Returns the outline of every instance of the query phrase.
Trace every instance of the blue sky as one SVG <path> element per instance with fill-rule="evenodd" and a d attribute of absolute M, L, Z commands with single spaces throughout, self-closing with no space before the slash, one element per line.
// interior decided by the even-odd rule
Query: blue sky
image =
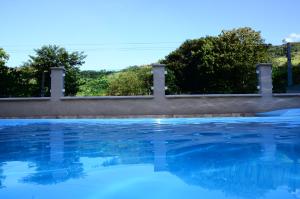
<path fill-rule="evenodd" d="M 84 51 L 87 56 L 85 65 L 80 68 L 98 70 L 102 69 L 111 70 L 117 70 L 132 65 L 150 64 L 162 58 L 180 45 L 183 41 L 208 35 L 217 35 L 224 29 L 230 29 L 239 27 L 248 26 L 261 31 L 267 43 L 281 44 L 283 39 L 291 35 L 289 39 L 298 40 L 300 36 L 300 17 L 299 13 L 300 5 L 300 0 L 186 0 L 182 1 L 170 0 L 61 0 L 0 0 L 0 17 L 1 21 L 0 32 L 0 47 L 10 54 L 9 66 L 18 66 L 28 59 L 28 55 L 34 54 L 33 49 L 50 44 L 57 44 L 71 51 Z"/>

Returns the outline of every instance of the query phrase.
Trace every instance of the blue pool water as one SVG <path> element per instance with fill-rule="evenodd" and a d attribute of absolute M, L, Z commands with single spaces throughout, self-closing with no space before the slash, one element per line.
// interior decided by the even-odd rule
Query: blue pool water
<path fill-rule="evenodd" d="M 140 119 L 34 120 L 0 120 L 0 199 L 54 199 L 58 198 L 71 199 L 170 199 L 240 199 L 244 198 L 281 199 L 300 198 L 300 115 L 294 114 L 285 114 L 281 116 L 272 113 L 269 117 L 229 118 L 177 119 Z"/>

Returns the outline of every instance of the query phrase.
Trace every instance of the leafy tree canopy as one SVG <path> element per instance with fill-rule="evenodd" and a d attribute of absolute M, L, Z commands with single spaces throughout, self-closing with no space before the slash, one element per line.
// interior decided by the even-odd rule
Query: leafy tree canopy
<path fill-rule="evenodd" d="M 256 92 L 257 80 L 255 72 L 255 64 L 264 62 L 269 59 L 267 51 L 269 46 L 265 44 L 259 32 L 254 31 L 250 28 L 246 27 L 223 32 L 219 35 L 215 37 L 208 36 L 199 39 L 189 40 L 185 42 L 176 50 L 168 55 L 162 62 L 167 64 L 167 69 L 171 71 L 175 78 L 170 78 L 175 82 L 167 82 L 175 87 L 171 87 L 173 93 L 251 93 Z"/>
<path fill-rule="evenodd" d="M 9 55 L 5 52 L 3 48 L 0 48 L 0 67 L 6 66 L 5 65 L 6 61 L 8 61 L 9 57 Z"/>
<path fill-rule="evenodd" d="M 29 61 L 24 65 L 34 68 L 35 78 L 36 76 L 37 84 L 39 85 L 39 89 L 34 92 L 40 93 L 41 89 L 41 85 L 43 73 L 46 73 L 45 79 L 45 83 L 46 95 L 50 95 L 50 67 L 64 67 L 66 71 L 65 82 L 65 95 L 75 95 L 79 89 L 79 67 L 83 64 L 86 57 L 82 52 L 69 52 L 64 48 L 54 45 L 50 45 L 48 46 L 44 46 L 39 49 L 35 49 L 35 55 L 30 57 Z"/>
<path fill-rule="evenodd" d="M 4 97 L 8 95 L 7 85 L 9 78 L 9 70 L 5 65 L 5 64 L 9 57 L 7 53 L 3 50 L 5 49 L 0 48 L 0 97 Z"/>
<path fill-rule="evenodd" d="M 147 95 L 151 94 L 152 79 L 152 75 L 151 73 L 152 67 L 150 66 L 145 66 L 139 67 L 133 66 L 135 67 L 130 67 L 126 69 L 114 74 L 109 76 L 108 78 L 108 82 L 107 93 L 109 95 L 123 96 L 130 95 Z"/>
<path fill-rule="evenodd" d="M 0 97 L 23 97 L 30 96 L 26 91 L 30 90 L 29 89 L 29 85 L 28 81 L 29 79 L 21 69 L 22 68 L 10 68 L 6 66 L 6 62 L 8 61 L 9 57 L 9 56 L 1 47 L 0 50 Z"/>

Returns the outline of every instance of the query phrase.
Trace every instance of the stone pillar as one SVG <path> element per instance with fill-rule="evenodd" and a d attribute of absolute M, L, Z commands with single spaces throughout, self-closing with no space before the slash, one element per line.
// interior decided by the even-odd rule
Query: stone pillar
<path fill-rule="evenodd" d="M 64 96 L 65 89 L 64 91 L 64 83 L 65 69 L 62 67 L 52 67 L 51 70 L 51 91 L 50 89 L 51 96 L 51 100 L 56 101 L 60 100 L 61 99 L 59 98 Z"/>
<path fill-rule="evenodd" d="M 163 64 L 152 64 L 153 78 L 153 94 L 155 99 L 164 99 L 165 97 L 165 65 Z"/>
<path fill-rule="evenodd" d="M 258 86 L 259 93 L 263 96 L 267 96 L 272 97 L 272 87 L 273 89 L 272 80 L 272 64 L 259 64 L 257 65 L 258 81 L 259 82 L 258 84 L 259 88 Z"/>

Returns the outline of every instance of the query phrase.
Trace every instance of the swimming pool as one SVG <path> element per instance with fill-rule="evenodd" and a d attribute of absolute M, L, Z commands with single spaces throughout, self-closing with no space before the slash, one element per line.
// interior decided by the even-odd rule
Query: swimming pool
<path fill-rule="evenodd" d="M 177 119 L 88 119 L 50 120 L 46 119 L 36 120 L 0 120 L 0 199 L 51 199 L 55 198 L 76 199 L 97 199 L 101 198 L 132 199 L 186 198 L 190 199 L 209 198 L 227 199 L 248 198 L 265 198 L 279 199 L 300 198 L 300 115 L 272 116 L 266 117 Z"/>

